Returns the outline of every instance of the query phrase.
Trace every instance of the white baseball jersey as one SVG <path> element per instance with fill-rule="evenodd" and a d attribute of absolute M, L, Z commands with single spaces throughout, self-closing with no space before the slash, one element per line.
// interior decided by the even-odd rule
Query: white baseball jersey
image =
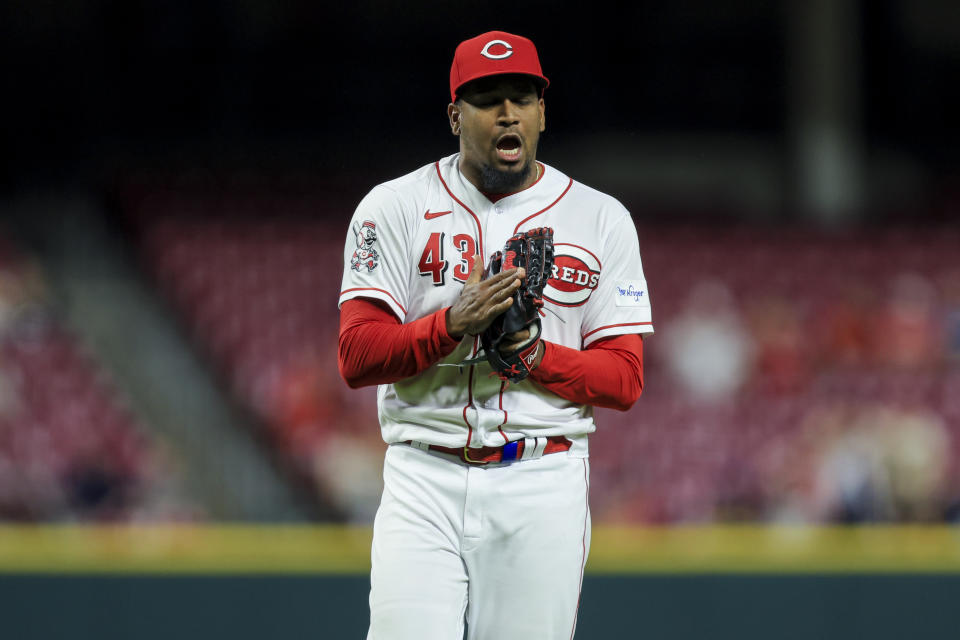
<path fill-rule="evenodd" d="M 457 153 L 402 177 L 376 186 L 360 203 L 352 219 L 344 251 L 344 267 L 340 303 L 359 296 L 384 301 L 404 324 L 453 305 L 468 277 L 473 255 L 478 252 L 486 262 L 513 234 L 544 225 L 554 229 L 555 257 L 553 272 L 544 290 L 543 340 L 580 350 L 598 339 L 621 334 L 653 332 L 650 298 L 643 272 L 635 227 L 627 210 L 617 200 L 577 182 L 541 162 L 542 176 L 533 186 L 492 203 L 459 172 Z M 595 429 L 591 409 L 555 395 L 529 379 L 509 386 L 493 375 L 489 365 L 453 366 L 477 354 L 479 340 L 467 335 L 452 354 L 413 377 L 379 387 L 378 406 L 383 438 L 388 444 L 411 440 L 452 447 L 496 446 L 525 437 L 564 435 L 575 441 L 573 452 L 586 453 L 586 435 Z"/>

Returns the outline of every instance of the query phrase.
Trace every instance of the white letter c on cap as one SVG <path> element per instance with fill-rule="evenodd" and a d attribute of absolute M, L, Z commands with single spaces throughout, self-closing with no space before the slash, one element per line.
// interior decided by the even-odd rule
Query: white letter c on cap
<path fill-rule="evenodd" d="M 485 44 L 485 45 L 481 51 L 481 55 L 494 60 L 503 59 L 511 56 L 513 52 L 512 46 L 503 40 L 495 39 Z M 492 54 L 489 50 L 495 44 L 503 45 L 506 49 L 505 53 L 497 54 Z"/>

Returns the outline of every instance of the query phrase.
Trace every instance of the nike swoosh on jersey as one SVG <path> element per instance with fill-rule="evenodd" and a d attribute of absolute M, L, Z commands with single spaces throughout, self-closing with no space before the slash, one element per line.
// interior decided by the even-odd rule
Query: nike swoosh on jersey
<path fill-rule="evenodd" d="M 424 219 L 430 220 L 444 215 L 452 213 L 452 210 L 448 211 L 430 212 L 432 211 L 427 210 L 424 215 Z"/>

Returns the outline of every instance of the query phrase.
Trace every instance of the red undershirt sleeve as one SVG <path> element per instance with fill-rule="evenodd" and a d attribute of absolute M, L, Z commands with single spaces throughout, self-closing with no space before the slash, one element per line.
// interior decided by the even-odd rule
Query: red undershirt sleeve
<path fill-rule="evenodd" d="M 539 367 L 529 375 L 539 385 L 564 398 L 577 403 L 615 409 L 622 411 L 628 410 L 641 394 L 643 385 L 642 350 L 644 340 L 637 334 L 627 334 L 596 341 L 583 351 L 544 341 L 545 353 Z"/>
<path fill-rule="evenodd" d="M 389 310 L 376 301 L 355 297 L 341 304 L 338 349 L 338 362 L 341 375 L 351 388 L 390 383 L 418 374 L 453 351 L 460 342 L 446 332 L 446 308 L 412 322 L 404 324 Z"/>

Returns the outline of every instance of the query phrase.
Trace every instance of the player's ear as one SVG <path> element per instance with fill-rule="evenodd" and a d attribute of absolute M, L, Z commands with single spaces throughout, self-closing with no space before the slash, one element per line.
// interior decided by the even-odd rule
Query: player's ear
<path fill-rule="evenodd" d="M 458 136 L 460 135 L 461 125 L 461 111 L 459 106 L 455 103 L 450 103 L 447 110 L 449 122 L 453 135 Z"/>
<path fill-rule="evenodd" d="M 538 102 L 539 112 L 539 131 L 544 133 L 545 129 L 545 104 L 543 98 L 541 97 Z"/>

